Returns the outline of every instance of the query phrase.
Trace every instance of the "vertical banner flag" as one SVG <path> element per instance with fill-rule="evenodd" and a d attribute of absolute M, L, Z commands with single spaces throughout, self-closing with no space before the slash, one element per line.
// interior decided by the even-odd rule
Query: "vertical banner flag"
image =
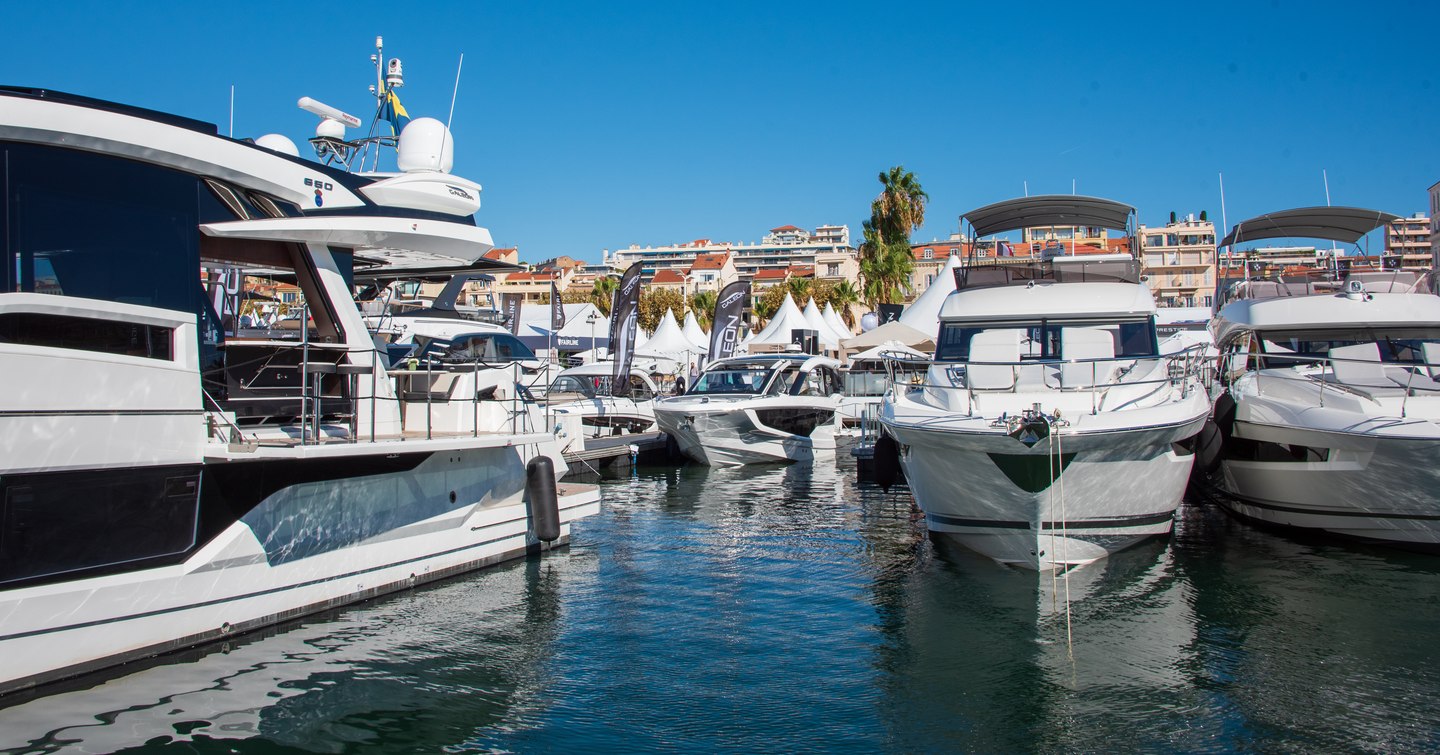
<path fill-rule="evenodd" d="M 712 319 L 711 336 L 708 357 L 709 362 L 733 356 L 740 337 L 740 328 L 744 310 L 750 296 L 750 283 L 746 281 L 737 281 L 726 286 L 717 297 L 715 309 Z"/>
<path fill-rule="evenodd" d="M 523 299 L 523 294 L 517 293 L 504 293 L 502 301 L 504 314 L 506 318 L 508 327 L 510 331 L 513 335 L 518 335 L 519 331 L 521 306 Z"/>
<path fill-rule="evenodd" d="M 550 288 L 551 310 L 550 326 L 552 331 L 557 331 L 564 327 L 566 319 L 563 307 L 563 302 L 557 288 L 555 281 L 552 279 Z"/>
<path fill-rule="evenodd" d="M 641 289 L 642 263 L 636 261 L 623 275 L 615 293 L 615 302 L 611 314 L 610 341 L 610 355 L 614 362 L 611 385 L 611 395 L 624 395 L 628 392 L 630 367 L 632 362 L 638 324 L 638 307 Z"/>

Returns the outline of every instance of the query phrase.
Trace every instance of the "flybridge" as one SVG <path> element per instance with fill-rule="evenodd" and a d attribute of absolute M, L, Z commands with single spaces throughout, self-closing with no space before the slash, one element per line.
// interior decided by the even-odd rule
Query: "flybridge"
<path fill-rule="evenodd" d="M 974 260 L 953 270 L 957 290 L 1007 286 L 1028 285 L 1042 281 L 1058 283 L 1092 282 L 1140 283 L 1140 263 L 1128 255 L 1092 255 L 1083 257 L 1059 257 L 1051 259 L 1020 262 L 1003 262 L 999 260 Z"/>

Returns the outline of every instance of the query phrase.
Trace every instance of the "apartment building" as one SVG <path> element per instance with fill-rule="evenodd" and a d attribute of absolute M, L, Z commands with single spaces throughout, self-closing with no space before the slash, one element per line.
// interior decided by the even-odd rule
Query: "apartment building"
<path fill-rule="evenodd" d="M 1402 269 L 1427 270 L 1432 266 L 1431 231 L 1431 217 L 1419 212 L 1386 225 L 1385 253 L 1399 256 Z"/>
<path fill-rule="evenodd" d="M 1197 218 L 1192 214 L 1158 227 L 1139 226 L 1142 269 L 1158 305 L 1164 307 L 1204 307 L 1212 305 L 1216 278 L 1216 236 L 1213 222 Z"/>
<path fill-rule="evenodd" d="M 761 271 L 783 271 L 795 266 L 813 267 L 816 279 L 839 281 L 846 280 L 858 285 L 859 268 L 856 249 L 851 246 L 848 227 L 843 225 L 822 225 L 811 232 L 793 225 L 772 228 L 759 242 L 718 242 L 706 239 L 658 247 L 633 245 L 627 249 L 602 252 L 602 265 L 613 272 L 622 271 L 638 260 L 648 276 L 666 268 L 689 272 L 701 256 L 725 254 L 730 257 L 738 278 L 754 280 Z"/>

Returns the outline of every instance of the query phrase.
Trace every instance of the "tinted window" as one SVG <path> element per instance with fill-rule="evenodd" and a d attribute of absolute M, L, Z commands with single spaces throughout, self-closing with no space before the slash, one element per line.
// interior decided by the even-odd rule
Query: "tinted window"
<path fill-rule="evenodd" d="M 167 327 L 79 317 L 34 313 L 16 312 L 0 314 L 0 341 L 4 342 L 48 347 L 94 351 L 167 360 L 171 359 L 173 330 Z"/>
<path fill-rule="evenodd" d="M 129 303 L 195 313 L 200 300 L 196 178 L 185 174 L 127 160 L 49 147 L 11 144 L 5 146 L 8 169 L 6 196 L 9 216 L 6 243 L 9 290 L 30 291 Z"/>
<path fill-rule="evenodd" d="M 144 470 L 94 471 L 16 476 L 5 481 L 0 502 L 0 583 L 108 566 L 182 553 L 195 544 L 200 476 L 193 470 L 182 468 L 153 468 Z"/>

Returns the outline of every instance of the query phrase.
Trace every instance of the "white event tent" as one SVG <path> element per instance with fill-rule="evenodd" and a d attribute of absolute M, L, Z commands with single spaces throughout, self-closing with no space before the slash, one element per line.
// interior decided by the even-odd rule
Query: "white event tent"
<path fill-rule="evenodd" d="M 747 338 L 741 345 L 750 353 L 782 351 L 792 343 L 792 330 L 811 328 L 803 313 L 788 292 L 779 309 L 763 329 Z"/>
<path fill-rule="evenodd" d="M 836 333 L 840 340 L 844 340 L 852 337 L 855 335 L 848 325 L 846 325 L 831 303 L 827 303 L 822 314 L 824 319 Z"/>
<path fill-rule="evenodd" d="M 820 342 L 825 349 L 832 351 L 838 349 L 840 336 L 833 331 L 825 321 L 813 296 L 808 302 L 802 313 L 809 329 L 816 331 Z"/>
<path fill-rule="evenodd" d="M 956 290 L 954 270 L 962 265 L 959 254 L 952 254 L 938 272 L 929 287 L 911 304 L 905 308 L 899 319 L 901 323 L 923 333 L 934 334 L 938 332 L 940 310 L 949 294 Z"/>
<path fill-rule="evenodd" d="M 689 340 L 703 351 L 708 351 L 710 337 L 703 330 L 696 319 L 693 312 L 687 311 L 682 328 L 685 335 Z"/>

